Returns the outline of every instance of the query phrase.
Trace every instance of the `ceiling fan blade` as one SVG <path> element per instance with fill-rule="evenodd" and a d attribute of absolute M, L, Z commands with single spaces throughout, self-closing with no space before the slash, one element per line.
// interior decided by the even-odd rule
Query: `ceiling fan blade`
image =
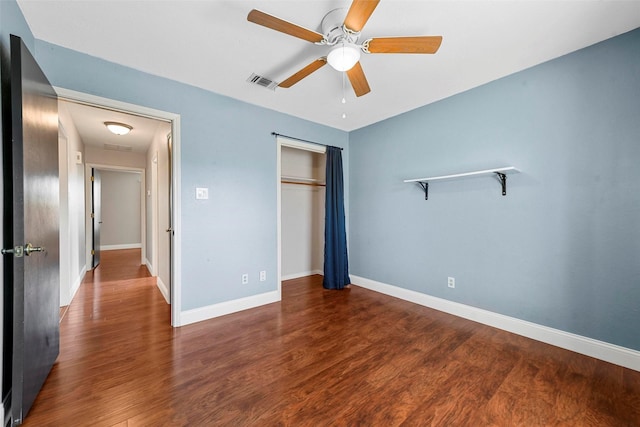
<path fill-rule="evenodd" d="M 377 6 L 380 0 L 353 0 L 344 22 L 344 26 L 350 30 L 356 32 L 360 32 Z"/>
<path fill-rule="evenodd" d="M 326 58 L 320 58 L 309 64 L 305 67 L 288 78 L 284 81 L 279 84 L 278 87 L 288 88 L 292 86 L 301 80 L 317 70 L 323 66 L 327 63 Z"/>
<path fill-rule="evenodd" d="M 321 42 L 325 37 L 321 34 L 289 22 L 255 9 L 252 9 L 247 17 L 247 20 L 257 24 L 310 42 L 317 43 Z"/>
<path fill-rule="evenodd" d="M 368 53 L 397 53 L 420 54 L 433 54 L 437 52 L 442 42 L 442 36 L 417 36 L 415 37 L 394 37 L 372 38 L 365 42 Z"/>
<path fill-rule="evenodd" d="M 347 74 L 355 93 L 357 97 L 364 95 L 370 92 L 370 88 L 362 68 L 360 62 L 358 62 L 351 69 L 346 71 Z"/>

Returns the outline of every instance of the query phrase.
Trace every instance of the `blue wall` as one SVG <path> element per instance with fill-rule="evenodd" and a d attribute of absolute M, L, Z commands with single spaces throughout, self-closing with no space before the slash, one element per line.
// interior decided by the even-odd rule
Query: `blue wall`
<path fill-rule="evenodd" d="M 182 217 L 181 222 L 182 252 L 182 310 L 193 309 L 271 291 L 277 290 L 276 175 L 276 143 L 271 131 L 323 143 L 345 147 L 345 162 L 348 163 L 348 133 L 242 102 L 197 88 L 141 72 L 36 39 L 36 57 L 48 78 L 56 86 L 179 114 L 181 118 L 181 165 Z M 195 187 L 209 187 L 209 201 L 195 201 Z M 242 273 L 250 273 L 250 285 L 241 285 Z M 258 273 L 267 270 L 267 282 L 258 282 Z"/>
<path fill-rule="evenodd" d="M 26 45 L 31 51 L 33 54 L 33 48 L 34 40 L 33 35 L 25 20 L 19 7 L 15 1 L 5 0 L 0 1 L 0 43 L 1 41 L 3 51 L 9 52 L 9 37 L 11 33 L 22 38 Z"/>
<path fill-rule="evenodd" d="M 23 41 L 32 54 L 34 53 L 34 38 L 17 4 L 13 1 L 0 0 L 0 56 L 1 60 L 0 75 L 2 83 L 0 86 L 0 95 L 2 90 L 9 90 L 5 86 L 9 84 L 10 62 L 10 35 L 15 35 L 21 37 Z M 10 111 L 2 111 L 2 120 L 10 118 Z M 8 104 L 1 107 L 6 110 L 11 105 Z M 0 136 L 2 133 L 3 129 L 0 125 Z M 0 161 L 0 171 L 2 167 L 2 162 Z M 2 235 L 2 230 L 0 230 L 0 238 Z M 0 149 L 0 160 L 2 155 Z M 0 192 L 2 190 L 0 185 Z"/>
<path fill-rule="evenodd" d="M 640 350 L 640 108 L 640 29 L 447 99 L 350 133 L 350 260 L 351 274 L 477 307 L 611 343 Z M 523 173 L 508 178 L 508 196 L 501 196 L 498 180 L 491 177 L 431 183 L 428 202 L 417 184 L 405 184 L 401 180 L 507 166 L 517 166 Z M 447 288 L 447 276 L 456 277 L 456 289 Z"/>

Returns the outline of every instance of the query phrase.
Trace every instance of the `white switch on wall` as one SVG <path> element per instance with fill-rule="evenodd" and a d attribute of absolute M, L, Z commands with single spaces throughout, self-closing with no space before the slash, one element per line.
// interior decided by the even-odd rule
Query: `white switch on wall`
<path fill-rule="evenodd" d="M 208 188 L 196 188 L 196 199 L 199 200 L 204 200 L 208 199 Z"/>

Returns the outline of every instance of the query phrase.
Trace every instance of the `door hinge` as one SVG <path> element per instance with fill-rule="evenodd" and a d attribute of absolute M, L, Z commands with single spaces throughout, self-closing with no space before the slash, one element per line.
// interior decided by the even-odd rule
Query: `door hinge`
<path fill-rule="evenodd" d="M 95 250 L 91 250 L 91 255 L 95 255 Z"/>
<path fill-rule="evenodd" d="M 94 219 L 95 218 L 94 213 L 91 213 L 90 216 L 91 219 Z"/>
<path fill-rule="evenodd" d="M 91 176 L 91 181 L 94 182 L 94 176 Z"/>

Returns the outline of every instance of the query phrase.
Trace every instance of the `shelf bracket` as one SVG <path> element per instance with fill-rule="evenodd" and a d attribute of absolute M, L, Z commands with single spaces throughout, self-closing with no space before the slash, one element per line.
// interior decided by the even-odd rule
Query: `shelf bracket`
<path fill-rule="evenodd" d="M 425 200 L 428 200 L 428 193 L 429 183 L 427 182 L 418 182 L 418 183 L 423 189 L 425 193 Z"/>
<path fill-rule="evenodd" d="M 502 195 L 505 196 L 506 196 L 506 178 L 507 180 L 506 174 L 499 172 L 495 172 L 501 183 L 502 189 Z"/>

